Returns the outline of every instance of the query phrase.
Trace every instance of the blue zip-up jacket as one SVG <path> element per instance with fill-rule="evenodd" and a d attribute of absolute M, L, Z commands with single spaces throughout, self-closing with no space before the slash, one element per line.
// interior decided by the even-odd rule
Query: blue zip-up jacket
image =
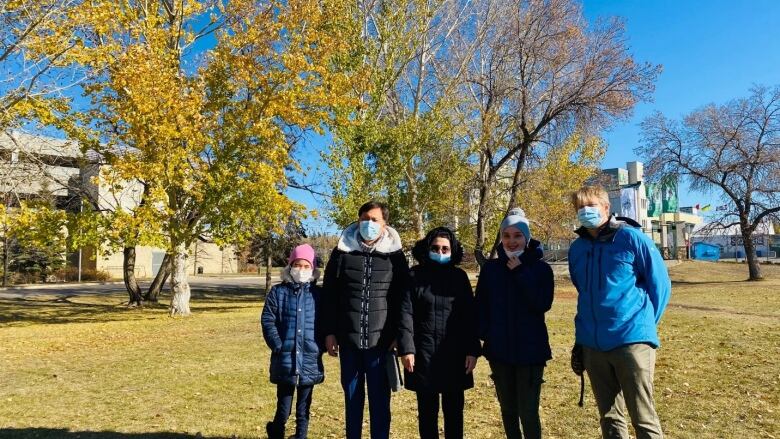
<path fill-rule="evenodd" d="M 576 343 L 601 351 L 608 351 L 628 344 L 647 343 L 655 348 L 660 346 L 656 327 L 662 316 L 671 295 L 671 282 L 665 265 L 660 253 L 653 242 L 638 228 L 611 216 L 609 222 L 594 239 L 584 227 L 575 231 L 580 237 L 574 241 L 569 250 L 569 270 L 571 278 L 578 292 L 577 314 L 575 318 Z"/>
<path fill-rule="evenodd" d="M 283 282 L 272 287 L 266 298 L 261 317 L 261 326 L 264 339 L 271 350 L 270 381 L 275 384 L 287 384 L 301 386 L 318 384 L 324 381 L 324 368 L 322 360 L 324 349 L 320 324 L 320 288 L 316 286 L 316 277 L 309 283 L 296 283 L 289 277 L 289 266 L 282 274 Z"/>
<path fill-rule="evenodd" d="M 539 242 L 532 239 L 520 258 L 521 265 L 511 270 L 506 266 L 508 259 L 502 246 L 498 245 L 498 258 L 486 261 L 481 268 L 476 289 L 476 302 L 478 313 L 479 337 L 484 341 L 483 354 L 490 361 L 497 361 L 520 366 L 543 365 L 552 358 L 545 318 L 545 313 L 551 309 L 554 295 L 554 277 L 552 269 L 542 258 L 543 254 Z"/>

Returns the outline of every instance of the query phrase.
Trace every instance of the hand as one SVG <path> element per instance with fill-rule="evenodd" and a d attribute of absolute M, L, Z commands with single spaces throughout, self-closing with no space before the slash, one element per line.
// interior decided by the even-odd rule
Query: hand
<path fill-rule="evenodd" d="M 472 356 L 468 356 L 466 357 L 465 366 L 466 372 L 464 373 L 468 374 L 472 373 L 476 366 L 477 362 L 477 357 Z"/>
<path fill-rule="evenodd" d="M 339 346 L 335 335 L 327 335 L 325 342 L 327 351 L 329 355 L 333 357 L 337 357 L 339 350 Z"/>
<path fill-rule="evenodd" d="M 507 267 L 511 270 L 521 265 L 521 262 L 518 256 L 513 256 L 509 258 L 507 263 Z"/>
<path fill-rule="evenodd" d="M 413 354 L 406 354 L 401 357 L 401 360 L 404 367 L 408 372 L 412 373 L 414 369 L 415 359 L 415 355 Z"/>

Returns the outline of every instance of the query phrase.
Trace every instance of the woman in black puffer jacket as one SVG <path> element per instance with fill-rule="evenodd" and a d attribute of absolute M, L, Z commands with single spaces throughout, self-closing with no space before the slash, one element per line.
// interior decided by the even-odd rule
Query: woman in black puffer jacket
<path fill-rule="evenodd" d="M 402 300 L 399 330 L 399 351 L 405 368 L 406 388 L 417 392 L 419 429 L 421 439 L 438 438 L 438 415 L 440 394 L 444 418 L 446 438 L 463 438 L 464 391 L 474 386 L 472 373 L 481 350 L 477 332 L 474 299 L 470 282 L 465 272 L 456 266 L 462 260 L 463 250 L 452 231 L 442 226 L 429 232 L 425 238 L 417 242 L 413 250 L 413 255 L 419 264 L 411 268 L 411 283 Z"/>

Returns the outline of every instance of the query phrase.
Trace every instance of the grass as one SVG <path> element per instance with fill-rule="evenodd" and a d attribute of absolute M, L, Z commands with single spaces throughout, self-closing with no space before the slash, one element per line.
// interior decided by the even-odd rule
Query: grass
<path fill-rule="evenodd" d="M 167 318 L 165 308 L 130 309 L 121 305 L 124 295 L 75 296 L 55 301 L 46 296 L 0 300 L 0 437 L 81 438 L 117 438 L 264 437 L 264 423 L 271 418 L 275 404 L 275 388 L 267 382 L 268 351 L 261 339 L 257 320 L 262 306 L 260 294 L 249 291 L 222 293 L 211 291 L 193 297 L 193 317 L 182 319 Z M 662 348 L 658 352 L 655 384 L 657 407 L 668 438 L 780 438 L 780 267 L 764 266 L 765 282 L 745 282 L 745 265 L 687 262 L 671 269 L 675 287 L 670 308 L 661 325 Z M 585 409 L 576 406 L 580 381 L 569 371 L 568 354 L 573 336 L 572 322 L 576 305 L 574 288 L 560 281 L 548 320 L 554 358 L 546 370 L 541 413 L 546 438 L 599 437 L 594 401 L 588 388 Z M 487 376 L 488 366 L 482 359 L 477 367 L 475 388 L 466 393 L 466 438 L 501 438 L 503 433 L 494 391 Z M 336 361 L 326 357 L 327 381 L 315 388 L 310 438 L 343 438 L 343 405 Z M 393 395 L 393 438 L 416 438 L 416 403 L 412 392 L 402 391 Z"/>

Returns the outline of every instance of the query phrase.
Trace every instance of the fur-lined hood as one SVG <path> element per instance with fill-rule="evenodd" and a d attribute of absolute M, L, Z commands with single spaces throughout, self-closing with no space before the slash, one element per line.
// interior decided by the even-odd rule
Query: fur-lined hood
<path fill-rule="evenodd" d="M 359 234 L 359 222 L 354 222 L 345 228 L 339 240 L 337 247 L 339 250 L 348 253 L 354 251 L 363 251 Z M 385 226 L 385 229 L 381 237 L 374 247 L 375 252 L 386 254 L 394 253 L 402 249 L 402 243 L 399 233 L 389 226 Z"/>
<path fill-rule="evenodd" d="M 281 281 L 285 283 L 295 284 L 296 283 L 291 276 L 290 271 L 292 266 L 288 265 L 282 271 L 280 275 Z M 321 274 L 320 269 L 314 268 L 312 276 L 308 283 L 316 284 Z"/>

